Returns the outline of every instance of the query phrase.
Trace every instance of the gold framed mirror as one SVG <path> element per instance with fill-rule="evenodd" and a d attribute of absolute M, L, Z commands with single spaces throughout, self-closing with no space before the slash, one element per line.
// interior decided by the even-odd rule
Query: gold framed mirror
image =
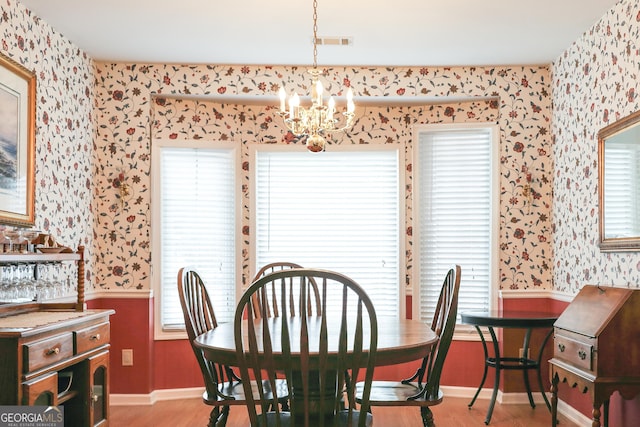
<path fill-rule="evenodd" d="M 640 251 L 640 110 L 601 129 L 598 134 L 598 158 L 599 224 L 600 237 L 599 246 L 601 251 Z"/>

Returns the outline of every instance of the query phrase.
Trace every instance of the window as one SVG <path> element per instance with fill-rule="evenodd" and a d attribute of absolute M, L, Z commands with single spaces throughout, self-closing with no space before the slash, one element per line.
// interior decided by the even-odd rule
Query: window
<path fill-rule="evenodd" d="M 640 219 L 637 213 L 640 209 L 640 154 L 637 141 L 628 142 L 622 141 L 608 141 L 605 152 L 604 185 L 606 189 L 604 196 L 604 217 L 606 225 L 606 238 L 621 238 L 640 235 Z"/>
<path fill-rule="evenodd" d="M 492 307 L 492 284 L 497 282 L 496 266 L 498 223 L 498 192 L 493 189 L 498 177 L 499 168 L 492 165 L 492 159 L 497 153 L 498 130 L 496 126 L 433 125 L 419 128 L 414 153 L 414 182 L 414 221 L 418 229 L 414 234 L 415 239 L 414 246 L 418 248 L 416 271 L 419 295 L 415 312 L 419 313 L 421 319 L 431 320 L 442 282 L 448 268 L 454 264 L 460 264 L 462 272 L 458 311 L 487 310 Z"/>
<path fill-rule="evenodd" d="M 154 141 L 152 150 L 153 186 L 153 264 L 154 286 L 156 290 L 156 338 L 176 338 L 175 331 L 183 335 L 184 322 L 177 289 L 177 273 L 182 266 L 193 266 L 199 270 L 210 294 L 218 322 L 228 321 L 232 319 L 235 307 L 237 278 L 236 265 L 236 177 L 237 149 L 225 144 Z"/>
<path fill-rule="evenodd" d="M 305 267 L 335 270 L 347 275 L 361 285 L 373 300 L 378 316 L 397 316 L 404 313 L 404 304 L 400 304 L 403 272 L 400 261 L 403 231 L 400 189 L 405 187 L 400 181 L 399 149 L 390 147 L 347 147 L 331 146 L 331 150 L 320 154 L 313 154 L 293 146 L 271 146 L 261 145 L 253 147 L 255 170 L 254 212 L 255 248 L 255 269 L 270 262 L 281 261 L 295 262 Z"/>

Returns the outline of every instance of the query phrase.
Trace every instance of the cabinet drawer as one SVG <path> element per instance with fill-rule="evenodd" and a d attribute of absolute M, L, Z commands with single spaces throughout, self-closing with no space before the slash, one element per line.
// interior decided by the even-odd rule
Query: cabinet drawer
<path fill-rule="evenodd" d="M 107 322 L 79 330 L 74 332 L 75 338 L 76 354 L 80 354 L 109 343 L 110 339 L 110 324 Z"/>
<path fill-rule="evenodd" d="M 579 341 L 560 335 L 556 335 L 555 340 L 554 357 L 564 360 L 576 366 L 589 370 L 593 370 L 593 346 L 592 344 Z"/>
<path fill-rule="evenodd" d="M 26 344 L 24 346 L 24 368 L 25 372 L 30 372 L 68 358 L 73 356 L 73 334 L 69 332 L 45 339 Z"/>

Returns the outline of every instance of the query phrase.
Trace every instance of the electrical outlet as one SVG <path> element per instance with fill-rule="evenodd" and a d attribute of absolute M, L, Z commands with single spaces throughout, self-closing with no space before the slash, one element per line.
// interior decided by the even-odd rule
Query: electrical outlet
<path fill-rule="evenodd" d="M 133 366 L 133 349 L 122 349 L 122 366 Z"/>

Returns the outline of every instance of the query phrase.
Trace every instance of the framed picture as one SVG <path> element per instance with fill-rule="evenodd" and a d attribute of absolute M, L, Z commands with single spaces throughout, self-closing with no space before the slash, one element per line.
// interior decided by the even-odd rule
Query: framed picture
<path fill-rule="evenodd" d="M 35 113 L 36 79 L 35 74 L 4 55 L 0 54 L 0 223 L 29 226 L 34 226 L 35 158 Z"/>

